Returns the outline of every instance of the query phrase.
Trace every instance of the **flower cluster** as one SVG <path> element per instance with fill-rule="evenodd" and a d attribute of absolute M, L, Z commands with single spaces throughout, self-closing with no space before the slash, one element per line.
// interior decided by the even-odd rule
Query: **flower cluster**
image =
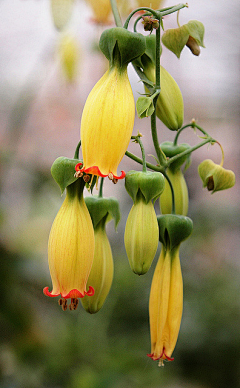
<path fill-rule="evenodd" d="M 105 30 L 101 35 L 99 47 L 109 62 L 109 68 L 93 88 L 86 101 L 82 114 L 80 130 L 80 140 L 73 159 L 61 157 L 54 162 L 51 171 L 62 192 L 66 189 L 66 197 L 53 223 L 49 237 L 48 250 L 49 267 L 52 280 L 52 292 L 46 286 L 43 291 L 45 295 L 52 297 L 60 295 L 59 304 L 67 311 L 67 300 L 70 299 L 69 310 L 76 310 L 79 298 L 84 309 L 91 314 L 97 313 L 102 307 L 112 286 L 114 267 L 112 250 L 106 232 L 106 224 L 113 218 L 116 228 L 120 219 L 119 201 L 112 197 L 103 197 L 104 178 L 108 177 L 114 184 L 125 177 L 125 189 L 134 202 L 125 225 L 124 243 L 131 270 L 138 275 L 144 275 L 152 265 L 160 241 L 161 250 L 152 281 L 149 302 L 149 316 L 151 340 L 151 352 L 147 355 L 163 365 L 164 360 L 173 361 L 172 354 L 176 345 L 182 317 L 183 303 L 183 281 L 179 254 L 180 244 L 190 236 L 193 225 L 192 220 L 187 216 L 189 199 L 184 172 L 190 165 L 191 156 L 195 150 L 206 144 L 220 144 L 194 121 L 183 126 L 184 114 L 183 96 L 177 83 L 167 70 L 160 65 L 161 46 L 160 41 L 160 29 L 162 25 L 162 17 L 187 6 L 182 4 L 155 12 L 161 1 L 155 1 L 154 6 L 136 20 L 134 32 L 128 31 L 128 23 L 135 12 L 144 10 L 142 0 L 138 0 L 140 9 L 133 11 L 127 19 L 125 25 Z M 134 136 L 135 104 L 126 66 L 131 62 L 147 93 L 137 100 L 136 107 L 139 118 L 151 116 L 151 133 L 156 163 L 147 162 L 141 134 Z M 186 44 L 196 56 L 193 43 L 203 47 L 204 28 L 201 22 L 192 21 L 173 31 L 166 31 L 163 36 L 163 44 L 178 56 Z M 219 166 L 209 159 L 200 164 L 198 170 L 204 186 L 214 193 L 234 186 L 235 176 L 233 171 L 223 169 L 223 151 L 221 145 L 222 161 Z M 186 127 L 201 131 L 203 141 L 192 147 L 186 143 L 178 144 L 178 136 Z M 110 11 L 110 2 L 87 0 L 94 10 L 94 18 L 100 23 L 107 22 Z M 73 79 L 74 46 L 68 44 L 62 51 L 69 78 Z M 160 123 L 176 133 L 174 140 L 158 144 L 157 117 Z M 73 5 L 68 1 L 67 14 L 61 18 L 56 16 L 56 1 L 51 1 L 55 25 L 60 30 L 68 20 Z M 125 154 L 141 166 L 143 170 L 118 171 L 118 167 Z M 141 158 L 126 151 L 131 139 L 140 146 Z M 149 36 L 136 32 L 136 24 L 141 20 L 145 30 L 157 32 Z M 161 215 L 157 216 L 154 206 L 158 199 Z M 97 187 L 101 178 L 98 195 L 92 195 L 93 189 Z M 119 15 L 113 6 L 115 19 L 119 25 Z M 85 198 L 83 194 L 85 186 L 91 194 Z M 78 159 L 81 144 L 82 160 Z"/>

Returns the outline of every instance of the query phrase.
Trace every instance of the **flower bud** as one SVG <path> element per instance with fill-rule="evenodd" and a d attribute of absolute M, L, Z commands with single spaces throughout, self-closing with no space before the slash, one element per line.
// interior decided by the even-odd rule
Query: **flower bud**
<path fill-rule="evenodd" d="M 86 1 L 90 6 L 92 10 L 93 14 L 93 21 L 99 24 L 108 24 L 110 21 L 111 9 L 111 5 L 110 0 L 86 0 Z"/>
<path fill-rule="evenodd" d="M 113 261 L 111 248 L 108 239 L 105 228 L 106 223 L 110 221 L 113 217 L 115 221 L 115 228 L 120 220 L 120 213 L 118 201 L 114 197 L 104 198 L 95 196 L 84 198 L 92 219 L 94 229 L 95 243 L 95 247 L 93 263 L 88 280 L 87 286 L 90 285 L 94 288 L 94 295 L 90 297 L 86 297 L 80 301 L 86 311 L 92 314 L 97 312 L 101 309 L 110 290 L 113 278 Z"/>
<path fill-rule="evenodd" d="M 137 4 L 137 7 L 149 7 L 156 10 L 160 8 L 163 2 L 163 0 L 136 0 Z"/>
<path fill-rule="evenodd" d="M 181 92 L 176 82 L 166 69 L 161 66 L 160 69 L 160 81 L 161 91 L 157 100 L 156 111 L 157 117 L 171 130 L 177 130 L 181 127 L 183 123 L 184 109 L 183 100 Z M 155 82 L 155 66 L 150 64 L 144 68 L 144 72 L 150 81 Z"/>
<path fill-rule="evenodd" d="M 71 298 L 75 299 L 84 297 L 86 295 L 93 295 L 94 291 L 91 285 L 87 291 L 86 286 L 89 274 L 92 266 L 94 253 L 94 234 L 92 222 L 87 208 L 83 199 L 83 185 L 80 179 L 67 187 L 67 195 L 53 223 L 49 237 L 48 250 L 48 255 L 49 267 L 53 285 L 53 289 L 51 293 L 46 286 L 43 293 L 48 296 L 57 296 L 61 294 L 63 299 Z"/>
<path fill-rule="evenodd" d="M 186 216 L 188 212 L 188 201 L 189 203 L 188 194 L 188 190 L 186 182 L 183 174 L 180 168 L 173 173 L 169 167 L 166 172 L 171 182 L 173 188 L 175 201 L 175 213 L 177 214 Z M 160 198 L 160 208 L 162 214 L 171 214 L 172 210 L 172 194 L 170 186 L 166 178 L 165 181 L 165 187 L 163 192 Z"/>
<path fill-rule="evenodd" d="M 233 171 L 224 169 L 221 165 L 215 164 L 212 160 L 208 159 L 202 162 L 198 167 L 198 171 L 199 175 L 203 182 L 203 187 L 207 187 L 210 192 L 211 190 L 213 194 L 216 191 L 224 190 L 233 187 L 235 184 L 235 175 Z"/>
<path fill-rule="evenodd" d="M 74 80 L 76 76 L 79 56 L 79 51 L 78 46 L 74 38 L 66 35 L 61 40 L 59 48 L 60 59 L 64 75 L 69 82 L 75 81 Z"/>
<path fill-rule="evenodd" d="M 187 215 L 188 211 L 188 190 L 186 182 L 183 174 L 181 170 L 181 167 L 184 162 L 186 162 L 185 169 L 189 166 L 190 162 L 190 154 L 181 157 L 172 163 L 170 165 L 166 172 L 171 182 L 173 188 L 175 201 L 175 213 L 181 215 Z M 172 211 L 172 192 L 169 184 L 166 178 L 165 183 L 165 187 L 163 192 L 160 198 L 160 207 L 162 214 L 170 214 Z M 175 145 L 171 142 L 167 141 L 159 145 L 166 156 L 167 157 L 173 157 L 185 151 L 191 147 L 187 144 L 183 143 L 179 145 Z"/>
<path fill-rule="evenodd" d="M 135 202 L 128 216 L 125 229 L 124 242 L 130 266 L 133 272 L 139 275 L 145 274 L 149 269 L 156 253 L 158 245 L 158 225 L 156 216 L 152 201 L 146 202 L 144 197 L 140 191 L 139 191 Z"/>
<path fill-rule="evenodd" d="M 74 0 L 51 0 L 51 8 L 53 20 L 55 27 L 59 30 L 63 30 L 63 29 L 68 23 L 72 15 Z"/>

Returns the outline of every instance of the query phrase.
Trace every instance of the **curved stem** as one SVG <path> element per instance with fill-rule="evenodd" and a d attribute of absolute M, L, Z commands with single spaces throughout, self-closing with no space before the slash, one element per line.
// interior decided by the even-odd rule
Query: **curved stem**
<path fill-rule="evenodd" d="M 79 152 L 81 144 L 81 140 L 80 140 L 76 148 L 74 156 L 74 159 L 79 159 Z"/>
<path fill-rule="evenodd" d="M 169 167 L 171 164 L 172 163 L 177 160 L 183 156 L 187 155 L 191 153 L 197 149 L 201 147 L 210 142 L 216 142 L 215 140 L 209 137 L 210 138 L 206 139 L 197 145 L 190 148 L 172 157 L 165 162 L 165 167 Z"/>
<path fill-rule="evenodd" d="M 129 24 L 130 20 L 134 14 L 140 11 L 145 11 L 150 12 L 148 13 L 154 15 L 155 18 L 159 19 L 159 12 L 148 7 L 140 7 L 136 9 L 130 13 L 125 22 L 123 27 L 126 29 L 127 29 Z"/>
<path fill-rule="evenodd" d="M 121 18 L 119 12 L 117 5 L 116 0 L 110 0 L 111 4 L 112 12 L 114 17 L 115 23 L 117 27 L 121 27 L 123 26 Z"/>
<path fill-rule="evenodd" d="M 162 166 L 157 166 L 150 163 L 146 162 L 146 166 L 150 169 L 154 171 L 160 172 L 163 173 L 165 172 L 165 168 L 161 167 Z M 140 164 L 143 164 L 143 160 L 135 155 L 131 153 L 128 151 L 126 151 L 125 154 L 127 156 L 136 162 Z"/>
<path fill-rule="evenodd" d="M 143 144 L 140 138 L 141 137 L 140 133 L 138 136 L 132 136 L 131 138 L 135 140 L 139 145 L 141 149 L 142 157 L 143 172 L 146 172 L 147 171 L 146 164 L 146 156 Z"/>
<path fill-rule="evenodd" d="M 167 10 L 161 10 L 161 16 L 163 16 L 168 15 L 177 11 L 183 8 L 188 7 L 188 6 L 187 2 L 186 4 L 182 4 L 182 3 L 178 5 L 172 7 Z"/>

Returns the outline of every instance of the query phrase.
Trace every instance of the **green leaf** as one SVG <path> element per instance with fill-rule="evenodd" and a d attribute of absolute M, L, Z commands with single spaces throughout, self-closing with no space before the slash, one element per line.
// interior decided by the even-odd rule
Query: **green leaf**
<path fill-rule="evenodd" d="M 205 33 L 204 25 L 200 22 L 196 20 L 191 20 L 185 25 L 187 28 L 190 36 L 194 38 L 198 44 L 200 46 L 205 48 L 203 41 L 204 37 L 204 31 Z"/>
<path fill-rule="evenodd" d="M 136 107 L 139 119 L 140 118 L 142 118 L 151 116 L 153 114 L 155 107 L 154 109 L 153 101 L 151 97 L 139 97 L 136 103 Z"/>
<path fill-rule="evenodd" d="M 186 44 L 188 40 L 189 36 L 189 33 L 187 25 L 184 25 L 179 28 L 173 29 L 169 29 L 163 34 L 162 39 L 162 43 L 179 58 L 182 50 Z"/>
<path fill-rule="evenodd" d="M 101 220 L 105 219 L 105 223 L 109 222 L 113 218 L 115 222 L 115 229 L 116 229 L 121 217 L 118 200 L 116 198 L 112 197 L 104 198 L 96 196 L 90 196 L 85 198 L 85 202 L 89 211 L 93 224 L 94 228 L 96 228 Z"/>
<path fill-rule="evenodd" d="M 74 182 L 79 178 L 74 177 L 75 171 L 75 165 L 83 161 L 76 159 L 71 159 L 64 157 L 58 157 L 54 162 L 51 168 L 51 173 L 54 179 L 59 186 L 62 194 L 64 192 L 65 188 Z"/>

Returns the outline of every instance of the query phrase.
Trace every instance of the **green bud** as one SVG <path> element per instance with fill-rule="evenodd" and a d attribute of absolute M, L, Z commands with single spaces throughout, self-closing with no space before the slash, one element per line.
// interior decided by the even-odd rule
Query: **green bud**
<path fill-rule="evenodd" d="M 143 172 L 130 170 L 126 175 L 125 180 L 125 187 L 128 193 L 135 203 L 137 199 L 138 192 L 141 192 L 144 198 L 147 204 L 150 200 L 154 201 L 159 197 L 163 191 L 164 187 L 164 177 L 161 173 L 157 172 L 149 172 L 151 171 Z"/>
<path fill-rule="evenodd" d="M 113 219 L 115 220 L 115 228 L 120 220 L 120 214 L 119 205 L 117 199 L 113 197 L 105 198 L 94 196 L 85 197 L 85 201 L 93 223 L 94 229 L 95 246 L 93 263 L 88 280 L 87 285 L 91 285 L 94 289 L 94 295 L 89 297 L 85 296 L 81 301 L 83 306 L 86 311 L 92 314 L 98 312 L 103 305 L 110 290 L 113 278 L 113 267 L 114 269 L 111 247 L 106 232 L 105 227 L 106 223 Z"/>
<path fill-rule="evenodd" d="M 103 53 L 110 62 L 110 65 L 114 65 L 115 61 L 120 62 L 120 67 L 124 67 L 130 62 L 134 60 L 145 52 L 146 46 L 145 38 L 143 34 L 128 31 L 124 28 L 120 27 L 116 27 L 105 30 L 100 37 L 99 46 Z"/>
<path fill-rule="evenodd" d="M 188 238 L 191 233 L 193 228 L 193 224 L 192 220 L 188 217 L 180 215 L 167 214 L 169 215 L 162 215 L 157 217 L 159 229 L 159 241 L 164 245 L 165 249 L 170 248 L 170 250 L 180 245 L 181 242 Z"/>
<path fill-rule="evenodd" d="M 146 202 L 144 197 L 140 191 L 138 191 L 137 197 L 127 219 L 125 230 L 124 241 L 127 254 L 130 266 L 133 272 L 139 275 L 145 274 L 149 270 L 157 250 L 158 244 L 158 224 L 152 201 Z"/>
<path fill-rule="evenodd" d="M 82 305 L 86 311 L 92 314 L 98 312 L 103 305 L 112 285 L 114 264 L 113 263 L 112 252 L 105 229 L 105 222 L 102 220 L 94 230 L 95 248 L 94 253 L 94 257 L 92 266 L 88 280 L 87 285 L 91 285 L 94 289 L 94 295 L 90 296 L 86 296 L 83 298 L 81 300 Z"/>
<path fill-rule="evenodd" d="M 188 212 L 188 202 L 189 202 L 187 185 L 183 174 L 180 168 L 173 172 L 170 168 L 166 171 L 173 187 L 174 192 L 175 204 L 175 210 L 176 214 L 182 215 L 186 216 Z M 170 186 L 167 180 L 165 178 L 165 187 L 163 192 L 160 198 L 160 208 L 162 214 L 171 214 L 172 210 L 172 194 Z"/>
<path fill-rule="evenodd" d="M 235 175 L 233 171 L 224 169 L 223 167 L 219 165 L 214 163 L 212 160 L 208 159 L 202 162 L 198 167 L 198 171 L 199 175 L 203 182 L 203 187 L 207 187 L 210 192 L 211 190 L 213 194 L 216 191 L 224 190 L 233 187 L 235 184 Z"/>

